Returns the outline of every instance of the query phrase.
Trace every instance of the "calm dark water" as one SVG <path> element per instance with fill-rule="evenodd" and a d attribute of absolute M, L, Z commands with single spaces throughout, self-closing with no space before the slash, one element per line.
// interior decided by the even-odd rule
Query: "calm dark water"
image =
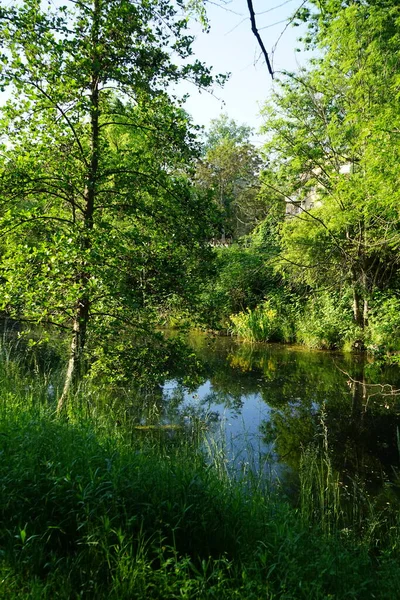
<path fill-rule="evenodd" d="M 290 486 L 291 478 L 295 480 L 302 452 L 311 445 L 327 444 L 333 465 L 344 481 L 361 482 L 369 491 L 385 490 L 396 494 L 399 480 L 400 424 L 400 368 L 387 368 L 383 370 L 363 356 L 305 350 L 301 348 L 276 345 L 247 345 L 228 338 L 189 334 L 188 342 L 205 367 L 204 382 L 191 392 L 181 388 L 174 380 L 165 382 L 163 392 L 166 403 L 178 419 L 189 424 L 193 418 L 201 418 L 208 427 L 210 444 L 224 446 L 233 467 L 243 469 L 261 468 L 269 470 L 272 476 L 282 478 Z"/>

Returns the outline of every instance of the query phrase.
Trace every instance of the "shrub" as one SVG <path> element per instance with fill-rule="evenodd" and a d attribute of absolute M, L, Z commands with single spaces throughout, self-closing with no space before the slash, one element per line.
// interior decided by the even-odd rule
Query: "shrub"
<path fill-rule="evenodd" d="M 200 320 L 208 326 L 219 328 L 227 325 L 231 314 L 255 308 L 260 303 L 267 293 L 273 289 L 276 284 L 276 278 L 273 274 L 271 268 L 266 265 L 265 257 L 262 252 L 250 247 L 243 247 L 238 244 L 234 244 L 230 247 L 217 249 L 216 271 L 215 275 L 205 287 L 200 299 L 198 310 Z"/>
<path fill-rule="evenodd" d="M 367 347 L 374 352 L 396 352 L 400 351 L 400 298 L 392 296 L 377 302 L 371 311 L 369 321 L 367 341 Z"/>
<path fill-rule="evenodd" d="M 305 305 L 301 317 L 297 319 L 295 324 L 297 341 L 311 348 L 322 349 L 335 349 L 343 347 L 346 341 L 357 338 L 360 334 L 354 324 L 351 312 L 346 304 L 337 298 L 325 293 L 310 299 Z"/>

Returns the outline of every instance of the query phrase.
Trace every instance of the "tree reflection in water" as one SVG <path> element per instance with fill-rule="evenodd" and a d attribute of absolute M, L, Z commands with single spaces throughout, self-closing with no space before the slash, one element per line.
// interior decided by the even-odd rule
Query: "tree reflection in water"
<path fill-rule="evenodd" d="M 205 364 L 207 383 L 197 393 L 197 407 L 227 414 L 227 420 L 244 418 L 243 427 L 251 416 L 251 407 L 260 411 L 260 403 L 265 406 L 265 416 L 257 425 L 257 432 L 251 432 L 251 422 L 249 434 L 256 433 L 262 441 L 265 453 L 269 453 L 272 443 L 276 462 L 291 468 L 281 472 L 288 487 L 293 486 L 293 476 L 298 470 L 302 453 L 311 444 L 319 446 L 325 430 L 331 462 L 343 486 L 361 485 L 370 493 L 382 493 L 383 502 L 398 489 L 400 409 L 400 395 L 391 392 L 400 387 L 400 373 L 397 367 L 380 369 L 363 355 L 348 355 L 275 345 L 255 345 L 238 344 L 230 338 L 212 337 L 191 334 L 188 341 L 197 355 Z"/>

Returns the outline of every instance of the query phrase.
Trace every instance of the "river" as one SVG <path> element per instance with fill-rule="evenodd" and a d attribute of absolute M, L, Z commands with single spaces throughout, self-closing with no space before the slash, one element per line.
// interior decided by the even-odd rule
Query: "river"
<path fill-rule="evenodd" d="M 368 493 L 386 496 L 396 495 L 400 485 L 399 470 L 400 435 L 400 371 L 397 366 L 383 369 L 363 355 L 307 350 L 303 348 L 273 344 L 263 345 L 250 345 L 236 342 L 232 338 L 192 333 L 188 335 L 188 343 L 205 367 L 205 375 L 200 385 L 190 391 L 180 386 L 173 380 L 166 381 L 163 388 L 166 409 L 165 417 L 187 425 L 194 419 L 202 419 L 207 426 L 209 443 L 224 449 L 233 470 L 267 470 L 272 480 L 279 480 L 287 489 L 295 485 L 302 453 L 309 447 L 323 446 L 328 453 L 333 466 L 344 486 L 361 485 Z"/>

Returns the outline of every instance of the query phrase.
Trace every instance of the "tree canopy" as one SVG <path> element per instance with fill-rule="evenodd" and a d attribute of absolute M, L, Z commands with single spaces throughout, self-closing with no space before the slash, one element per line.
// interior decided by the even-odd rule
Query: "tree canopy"
<path fill-rule="evenodd" d="M 203 145 L 203 154 L 197 164 L 195 180 L 198 188 L 209 194 L 220 211 L 221 217 L 220 237 L 221 243 L 225 243 L 227 239 L 236 239 L 250 232 L 256 225 L 262 221 L 266 213 L 265 199 L 260 193 L 260 185 L 259 176 L 262 164 L 262 159 L 256 147 L 251 142 L 252 129 L 245 125 L 240 125 L 223 113 L 219 118 L 212 120 Z"/>

